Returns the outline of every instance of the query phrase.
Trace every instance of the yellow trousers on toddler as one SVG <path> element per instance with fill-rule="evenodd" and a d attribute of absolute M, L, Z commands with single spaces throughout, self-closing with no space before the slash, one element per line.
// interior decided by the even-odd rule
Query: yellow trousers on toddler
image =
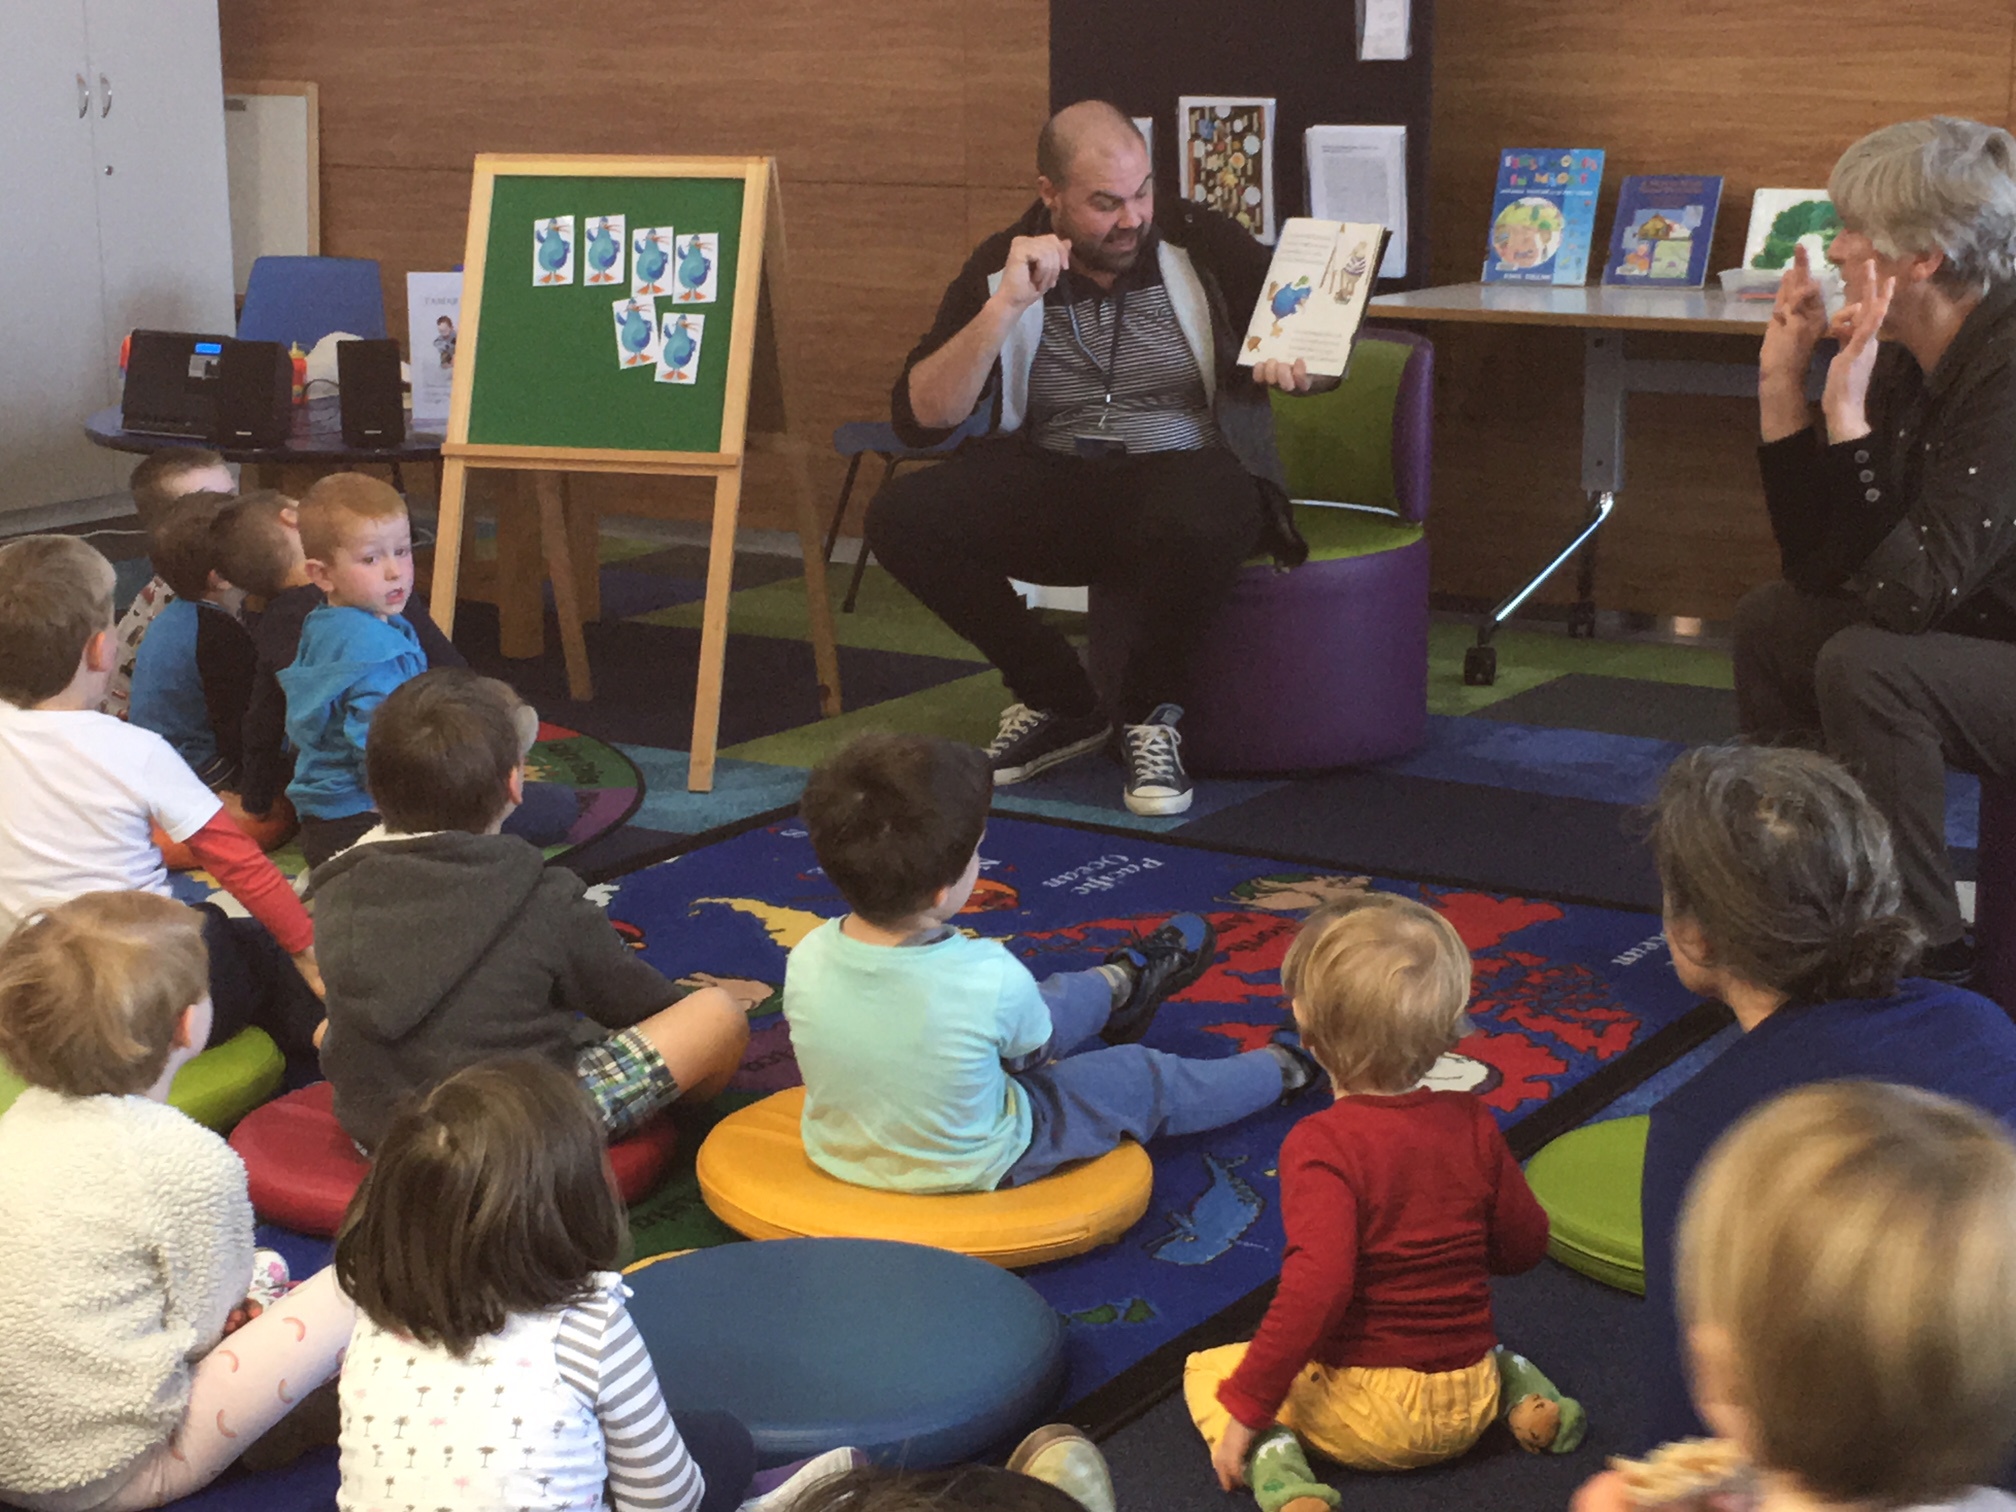
<path fill-rule="evenodd" d="M 1345 1466 L 1361 1470 L 1406 1470 L 1444 1461 L 1465 1453 L 1498 1416 L 1501 1378 L 1493 1355 L 1487 1353 L 1477 1364 L 1460 1370 L 1430 1374 L 1403 1368 L 1331 1367 L 1312 1362 L 1296 1377 L 1277 1419 L 1314 1450 Z M 1217 1397 L 1218 1387 L 1237 1370 L 1249 1346 L 1243 1342 L 1189 1355 L 1184 1372 L 1184 1394 L 1192 1420 L 1214 1451 L 1232 1419 Z"/>

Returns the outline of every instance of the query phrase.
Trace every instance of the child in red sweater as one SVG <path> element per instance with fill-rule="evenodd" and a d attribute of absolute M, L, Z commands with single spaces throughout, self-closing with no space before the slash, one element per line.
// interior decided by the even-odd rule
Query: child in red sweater
<path fill-rule="evenodd" d="M 1472 1094 L 1423 1090 L 1419 1081 L 1465 1031 L 1472 962 L 1453 926 L 1430 908 L 1395 894 L 1367 891 L 1318 912 L 1307 921 L 1285 958 L 1281 975 L 1303 1041 L 1331 1078 L 1336 1101 L 1299 1122 L 1284 1142 L 1278 1163 L 1286 1241 L 1280 1287 L 1253 1341 L 1192 1354 L 1185 1367 L 1184 1395 L 1225 1490 L 1250 1481 L 1263 1512 L 1317 1512 L 1341 1499 L 1309 1469 L 1304 1444 L 1353 1469 L 1411 1469 L 1459 1456 L 1501 1415 L 1527 1449 L 1567 1452 L 1583 1437 L 1583 1411 L 1525 1359 L 1497 1346 L 1488 1278 L 1530 1270 L 1547 1250 L 1548 1224 L 1490 1111 Z"/>

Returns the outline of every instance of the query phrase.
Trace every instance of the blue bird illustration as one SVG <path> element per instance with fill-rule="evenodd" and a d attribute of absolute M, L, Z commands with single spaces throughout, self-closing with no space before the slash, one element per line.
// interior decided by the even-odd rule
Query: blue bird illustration
<path fill-rule="evenodd" d="M 655 229 L 639 238 L 635 255 L 635 271 L 638 282 L 644 286 L 638 292 L 657 294 L 665 291 L 657 285 L 669 266 L 669 256 Z"/>
<path fill-rule="evenodd" d="M 589 238 L 586 254 L 594 281 L 614 281 L 611 271 L 620 253 L 619 244 L 611 232 L 609 221 L 605 218 L 598 221 Z"/>
<path fill-rule="evenodd" d="M 1308 299 L 1311 293 L 1310 281 L 1306 274 L 1297 279 L 1293 284 L 1268 286 L 1269 309 L 1275 321 L 1271 334 L 1276 337 L 1282 335 L 1281 322 L 1295 314 Z"/>
<path fill-rule="evenodd" d="M 1207 1153 L 1202 1157 L 1211 1177 L 1206 1188 L 1185 1212 L 1168 1211 L 1171 1232 L 1146 1246 L 1154 1259 L 1187 1266 L 1208 1265 L 1222 1256 L 1249 1230 L 1264 1208 L 1264 1200 L 1234 1169 L 1248 1161 L 1246 1155 L 1226 1159 Z"/>
<path fill-rule="evenodd" d="M 678 280 L 683 287 L 677 298 L 684 300 L 696 300 L 701 298 L 701 289 L 707 278 L 711 264 L 699 239 L 696 235 L 689 239 L 680 250 L 680 258 L 677 272 Z"/>
<path fill-rule="evenodd" d="M 549 220 L 546 230 L 535 233 L 538 265 L 545 270 L 540 279 L 542 283 L 558 282 L 570 255 L 571 248 L 566 236 L 559 227 L 557 220 Z"/>
<path fill-rule="evenodd" d="M 625 366 L 632 366 L 644 361 L 652 333 L 651 318 L 635 301 L 631 301 L 618 317 L 618 332 L 620 344 L 627 354 L 624 360 Z"/>
<path fill-rule="evenodd" d="M 663 362 L 666 368 L 677 371 L 684 369 L 697 353 L 698 344 L 693 335 L 689 321 L 683 315 L 665 330 Z"/>

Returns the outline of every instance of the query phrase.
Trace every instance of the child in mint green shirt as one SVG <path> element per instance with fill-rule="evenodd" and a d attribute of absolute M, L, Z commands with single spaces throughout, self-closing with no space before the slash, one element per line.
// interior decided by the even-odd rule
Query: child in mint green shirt
<path fill-rule="evenodd" d="M 950 925 L 974 890 L 993 777 L 978 749 L 929 737 L 869 734 L 812 772 L 800 806 L 820 864 L 853 911 L 814 930 L 791 952 L 783 1008 L 807 1091 L 802 1134 L 811 1160 L 832 1175 L 863 1186 L 917 1192 L 979 1191 L 1017 1185 L 1115 1148 L 1123 1139 L 1198 1132 L 1239 1120 L 1311 1085 L 1320 1073 L 1300 1046 L 1285 1043 L 1215 1059 L 1179 1058 L 1138 1044 L 1164 998 L 1199 979 L 1213 957 L 1216 937 L 1204 918 L 1181 914 L 1089 971 L 1059 973 L 1039 982 L 1001 942 L 968 937 Z"/>

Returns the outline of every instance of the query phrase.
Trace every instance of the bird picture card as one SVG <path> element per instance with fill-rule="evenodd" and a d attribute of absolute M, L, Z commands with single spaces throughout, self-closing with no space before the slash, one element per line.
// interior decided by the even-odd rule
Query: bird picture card
<path fill-rule="evenodd" d="M 619 367 L 626 370 L 656 364 L 659 356 L 659 344 L 654 303 L 650 300 L 629 296 L 616 299 L 613 303 L 615 336 Z"/>
<path fill-rule="evenodd" d="M 1711 242 L 1723 186 L 1721 176 L 1635 175 L 1624 178 L 1613 225 L 1613 238 L 1602 278 L 1603 284 L 1643 287 L 1700 288 L 1705 280 Z"/>
<path fill-rule="evenodd" d="M 1184 96 L 1179 99 L 1179 167 L 1181 196 L 1229 215 L 1259 240 L 1271 244 L 1275 238 L 1273 175 L 1274 100 Z"/>
<path fill-rule="evenodd" d="M 1374 222 L 1355 223 L 1297 217 L 1285 220 L 1237 361 L 1249 367 L 1264 361 L 1304 361 L 1310 375 L 1338 377 L 1345 373 L 1378 269 L 1388 229 Z"/>
<path fill-rule="evenodd" d="M 644 300 L 671 293 L 670 275 L 672 252 L 675 242 L 674 227 L 639 227 L 631 236 L 631 290 L 634 297 Z"/>
<path fill-rule="evenodd" d="M 575 218 L 572 214 L 536 220 L 534 226 L 534 287 L 572 285 L 575 279 Z"/>
<path fill-rule="evenodd" d="M 718 233 L 691 233 L 675 240 L 674 299 L 682 303 L 712 303 L 717 297 L 718 267 Z"/>
<path fill-rule="evenodd" d="M 690 385 L 697 381 L 698 366 L 706 316 L 694 311 L 674 309 L 661 315 L 660 345 L 657 354 L 656 381 Z"/>
<path fill-rule="evenodd" d="M 589 285 L 623 285 L 625 276 L 626 216 L 619 214 L 587 217 L 584 226 L 585 245 L 583 255 L 587 270 L 583 281 Z"/>

